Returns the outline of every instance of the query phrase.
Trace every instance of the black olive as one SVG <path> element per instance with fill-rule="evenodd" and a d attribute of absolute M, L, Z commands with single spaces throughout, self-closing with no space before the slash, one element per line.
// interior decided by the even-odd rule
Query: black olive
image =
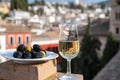
<path fill-rule="evenodd" d="M 15 51 L 13 54 L 14 57 L 17 58 L 22 58 L 23 53 L 19 51 Z"/>
<path fill-rule="evenodd" d="M 24 44 L 20 44 L 17 48 L 17 52 L 18 51 L 24 52 L 25 50 L 26 49 Z"/>
<path fill-rule="evenodd" d="M 36 58 L 36 53 L 38 53 L 34 50 L 31 51 L 32 58 Z"/>
<path fill-rule="evenodd" d="M 36 52 L 36 58 L 42 58 L 43 56 L 44 55 L 40 52 Z"/>
<path fill-rule="evenodd" d="M 33 49 L 37 52 L 39 52 L 41 49 L 39 45 L 38 44 L 34 44 L 33 47 Z"/>
<path fill-rule="evenodd" d="M 30 52 L 24 52 L 23 55 L 23 57 L 21 58 L 28 59 L 32 58 L 32 56 Z"/>

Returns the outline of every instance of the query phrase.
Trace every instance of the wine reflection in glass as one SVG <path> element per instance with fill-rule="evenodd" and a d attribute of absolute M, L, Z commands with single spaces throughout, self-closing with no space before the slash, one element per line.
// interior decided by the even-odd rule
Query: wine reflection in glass
<path fill-rule="evenodd" d="M 59 44 L 58 49 L 60 54 L 63 58 L 67 60 L 67 72 L 64 76 L 60 76 L 60 80 L 78 80 L 78 77 L 74 75 L 71 74 L 71 59 L 75 58 L 78 54 L 79 53 L 80 45 L 79 46 L 78 32 L 77 25 L 69 23 L 65 25 L 60 28 L 59 40 Z"/>

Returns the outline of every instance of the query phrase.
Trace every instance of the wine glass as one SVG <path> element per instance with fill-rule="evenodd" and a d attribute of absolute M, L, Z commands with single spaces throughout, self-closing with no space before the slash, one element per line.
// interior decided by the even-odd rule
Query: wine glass
<path fill-rule="evenodd" d="M 68 23 L 66 24 L 60 28 L 59 40 L 59 44 L 58 49 L 60 54 L 63 58 L 67 60 L 67 72 L 64 76 L 60 76 L 60 80 L 78 80 L 78 77 L 74 75 L 71 74 L 71 60 L 77 56 L 79 52 L 80 44 L 79 46 L 78 32 L 77 25 L 76 24 Z"/>

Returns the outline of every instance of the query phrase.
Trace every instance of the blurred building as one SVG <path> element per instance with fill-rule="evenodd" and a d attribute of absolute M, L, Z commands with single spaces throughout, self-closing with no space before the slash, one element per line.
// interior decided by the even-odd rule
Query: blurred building
<path fill-rule="evenodd" d="M 10 17 L 7 17 L 6 20 L 7 23 L 12 23 L 18 25 L 22 25 L 20 24 L 24 25 L 27 25 L 28 24 L 28 20 L 30 17 L 30 13 L 25 11 L 11 11 L 9 14 Z"/>
<path fill-rule="evenodd" d="M 11 24 L 3 24 L 5 25 L 0 25 L 0 50 L 10 49 L 14 49 L 19 45 L 22 43 L 24 43 L 26 45 L 30 45 L 32 40 L 32 38 L 30 37 L 32 37 L 31 33 L 27 27 L 26 26 Z"/>
<path fill-rule="evenodd" d="M 110 60 L 104 68 L 97 74 L 93 80 L 119 80 L 120 78 L 120 60 L 119 62 L 120 58 L 120 51 L 111 59 L 113 60 Z M 110 25 L 110 29 L 109 27 L 110 32 L 112 32 L 116 38 L 116 41 L 117 39 L 119 46 L 120 44 L 120 0 L 111 0 L 111 10 Z"/>
<path fill-rule="evenodd" d="M 120 0 L 111 0 L 111 11 L 110 24 L 110 30 L 116 37 L 116 38 L 119 42 L 120 44 Z"/>

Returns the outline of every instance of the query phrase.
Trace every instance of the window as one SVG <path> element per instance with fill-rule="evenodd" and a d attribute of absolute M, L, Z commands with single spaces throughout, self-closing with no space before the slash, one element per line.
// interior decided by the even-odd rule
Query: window
<path fill-rule="evenodd" d="M 120 42 L 116 42 L 116 45 L 119 50 L 120 47 Z"/>
<path fill-rule="evenodd" d="M 120 0 L 117 0 L 117 5 L 120 5 Z"/>
<path fill-rule="evenodd" d="M 120 20 L 120 13 L 116 13 L 115 15 L 115 19 L 118 20 Z"/>
<path fill-rule="evenodd" d="M 119 34 L 119 28 L 116 28 L 116 34 Z"/>
<path fill-rule="evenodd" d="M 14 37 L 12 36 L 10 36 L 9 41 L 9 43 L 11 46 L 14 45 Z"/>
<path fill-rule="evenodd" d="M 19 36 L 18 39 L 18 44 L 21 44 L 22 42 L 21 36 Z"/>
<path fill-rule="evenodd" d="M 115 18 L 117 21 L 118 16 L 117 12 L 116 14 L 115 12 Z"/>
<path fill-rule="evenodd" d="M 30 41 L 30 37 L 28 36 L 26 36 L 26 43 L 28 44 Z"/>

